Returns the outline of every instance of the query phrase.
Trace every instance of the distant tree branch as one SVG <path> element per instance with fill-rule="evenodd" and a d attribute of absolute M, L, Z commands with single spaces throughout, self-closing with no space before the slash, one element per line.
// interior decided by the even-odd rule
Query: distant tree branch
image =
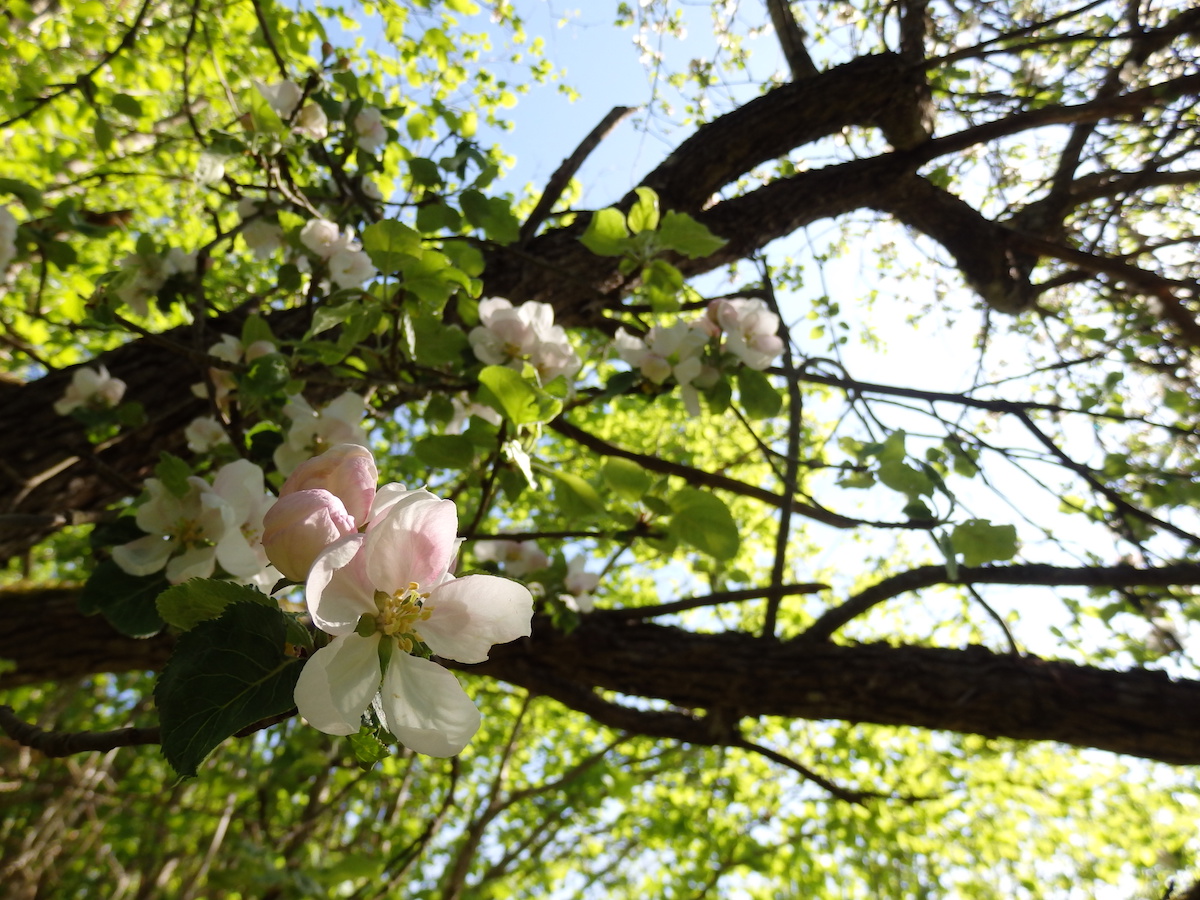
<path fill-rule="evenodd" d="M 6 705 L 0 705 L 0 729 L 19 744 L 35 749 L 49 757 L 56 758 L 92 751 L 108 751 L 116 748 L 160 743 L 161 737 L 159 727 L 137 728 L 124 728 L 106 732 L 56 732 L 42 729 L 17 717 L 12 708 Z"/>

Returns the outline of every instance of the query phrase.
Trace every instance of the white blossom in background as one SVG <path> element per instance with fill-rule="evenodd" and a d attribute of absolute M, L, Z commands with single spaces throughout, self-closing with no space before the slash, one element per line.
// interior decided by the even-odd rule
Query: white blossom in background
<path fill-rule="evenodd" d="M 285 122 L 289 121 L 303 96 L 303 92 L 300 86 L 290 81 L 284 81 L 269 85 L 256 80 L 255 85 L 270 106 Z"/>
<path fill-rule="evenodd" d="M 323 219 L 309 220 L 300 232 L 300 240 L 308 249 L 327 262 L 332 280 L 340 287 L 347 288 L 356 286 L 373 277 L 378 272 L 355 237 L 352 228 L 342 233 L 336 223 Z"/>
<path fill-rule="evenodd" d="M 260 205 L 250 198 L 242 198 L 238 205 L 238 213 L 245 224 L 240 233 L 247 246 L 258 259 L 265 259 L 271 256 L 283 246 L 283 231 L 279 225 L 262 217 Z"/>
<path fill-rule="evenodd" d="M 480 325 L 474 328 L 468 336 L 474 353 L 479 360 L 490 365 L 505 365 L 520 371 L 527 361 L 534 366 L 543 383 L 561 375 L 571 376 L 580 370 L 581 363 L 561 326 L 555 325 L 553 309 L 549 304 L 529 301 L 516 308 L 505 298 L 487 298 L 479 304 Z"/>
<path fill-rule="evenodd" d="M 672 377 L 681 387 L 681 394 L 689 414 L 696 417 L 700 412 L 697 381 L 704 373 L 702 354 L 710 338 L 704 330 L 682 320 L 667 326 L 656 326 L 650 329 L 644 340 L 633 335 L 620 328 L 615 337 L 616 350 L 621 359 L 640 371 L 647 379 L 657 384 L 662 384 Z"/>
<path fill-rule="evenodd" d="M 374 153 L 383 147 L 387 140 L 387 132 L 383 123 L 380 110 L 373 106 L 365 106 L 354 118 L 353 125 L 357 138 L 356 142 L 358 147 L 367 152 Z"/>
<path fill-rule="evenodd" d="M 778 336 L 779 318 L 769 310 L 765 302 L 759 299 L 724 299 L 715 301 L 709 306 L 708 316 L 720 326 L 725 336 L 724 350 L 735 355 L 744 365 L 757 370 L 766 369 L 783 351 L 783 340 Z"/>
<path fill-rule="evenodd" d="M 472 547 L 474 555 L 481 562 L 494 561 L 502 564 L 506 573 L 513 576 L 520 576 L 536 570 L 546 568 L 550 563 L 550 559 L 537 545 L 534 541 L 517 541 L 498 539 L 500 540 L 483 540 L 475 542 Z"/>
<path fill-rule="evenodd" d="M 262 543 L 264 515 L 275 502 L 276 497 L 265 489 L 264 474 L 261 468 L 247 460 L 240 459 L 221 467 L 213 478 L 212 493 L 222 501 L 220 505 L 224 529 L 214 548 L 216 559 L 223 570 L 232 576 L 257 584 L 261 589 L 269 590 L 281 575 L 271 566 Z"/>
<path fill-rule="evenodd" d="M 282 412 L 292 421 L 285 440 L 274 452 L 274 462 L 281 473 L 288 475 L 302 462 L 338 444 L 346 443 L 367 446 L 368 440 L 363 421 L 367 411 L 366 400 L 360 395 L 347 391 L 318 411 L 311 406 L 301 395 L 290 396 Z"/>
<path fill-rule="evenodd" d="M 250 362 L 263 356 L 276 352 L 275 344 L 265 340 L 255 341 L 247 347 L 243 347 L 241 340 L 234 335 L 223 335 L 219 341 L 208 348 L 208 355 L 235 365 Z M 224 368 L 210 367 L 209 376 L 215 391 L 215 402 L 220 409 L 227 409 L 229 396 L 236 388 L 236 378 L 232 371 Z M 201 382 L 192 385 L 192 394 L 203 399 L 208 396 L 208 384 Z"/>
<path fill-rule="evenodd" d="M 471 401 L 466 392 L 452 397 L 453 415 L 443 428 L 443 434 L 461 434 L 470 416 L 477 416 L 496 427 L 502 423 L 503 419 L 500 413 L 491 407 Z"/>
<path fill-rule="evenodd" d="M 328 134 L 328 119 L 323 109 L 315 103 L 307 103 L 296 117 L 293 128 L 294 132 L 313 141 L 323 140 Z"/>
<path fill-rule="evenodd" d="M 195 419 L 186 427 L 184 432 L 189 449 L 193 452 L 199 454 L 209 453 L 218 446 L 230 440 L 228 434 L 223 426 L 216 418 L 209 416 L 202 416 Z"/>
<path fill-rule="evenodd" d="M 5 270 L 16 254 L 16 239 L 18 224 L 16 219 L 6 206 L 0 206 L 0 272 Z"/>
<path fill-rule="evenodd" d="M 592 595 L 599 584 L 600 576 L 585 570 L 586 559 L 582 556 L 577 556 L 568 561 L 564 583 L 567 593 L 559 596 L 568 608 L 579 613 L 589 613 L 594 609 L 595 601 Z"/>
<path fill-rule="evenodd" d="M 454 756 L 465 747 L 480 726 L 480 713 L 450 671 L 415 653 L 421 643 L 435 655 L 467 664 L 486 661 L 491 646 L 531 634 L 532 596 L 525 587 L 497 576 L 472 575 L 457 579 L 450 571 L 458 547 L 455 505 L 424 490 L 408 491 L 401 485 L 385 485 L 378 493 L 365 533 L 348 534 L 321 552 L 313 564 L 306 585 L 307 604 L 315 624 L 334 638 L 306 661 L 293 694 L 299 712 L 311 725 L 328 734 L 347 735 L 358 732 L 364 712 L 373 706 L 383 726 L 413 751 L 437 757 Z M 386 667 L 381 665 L 381 650 L 386 642 Z"/>
<path fill-rule="evenodd" d="M 196 267 L 195 254 L 186 253 L 178 248 L 171 248 L 165 255 L 151 254 L 147 256 L 132 254 L 125 257 L 120 264 L 122 270 L 115 281 L 115 294 L 137 314 L 144 317 L 149 313 L 148 301 L 163 287 L 168 279 L 177 274 L 194 274 Z"/>
<path fill-rule="evenodd" d="M 62 398 L 54 404 L 54 410 L 61 415 L 66 415 L 78 408 L 111 408 L 120 403 L 127 386 L 123 380 L 111 376 L 105 366 L 101 365 L 96 369 L 86 366 L 80 367 L 74 371 L 70 385 L 66 389 Z"/>

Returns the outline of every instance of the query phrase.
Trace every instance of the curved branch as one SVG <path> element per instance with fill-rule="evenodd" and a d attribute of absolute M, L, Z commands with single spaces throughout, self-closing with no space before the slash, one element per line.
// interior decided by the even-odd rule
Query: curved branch
<path fill-rule="evenodd" d="M 865 589 L 842 604 L 826 612 L 800 636 L 801 641 L 826 641 L 841 627 L 878 605 L 905 593 L 937 585 L 968 585 L 987 584 L 1106 587 L 1110 588 L 1189 585 L 1200 584 L 1200 563 L 1181 563 L 1162 567 L 1142 568 L 1125 565 L 1109 567 L 1061 567 L 1042 564 L 973 567 L 959 566 L 955 578 L 950 578 L 945 566 L 923 566 L 891 576 Z"/>
<path fill-rule="evenodd" d="M 161 736 L 159 727 L 136 728 L 130 727 L 106 732 L 55 732 L 42 729 L 17 717 L 12 708 L 6 705 L 0 705 L 0 729 L 19 744 L 36 750 L 53 759 L 91 751 L 108 751 L 116 748 L 160 743 Z"/>

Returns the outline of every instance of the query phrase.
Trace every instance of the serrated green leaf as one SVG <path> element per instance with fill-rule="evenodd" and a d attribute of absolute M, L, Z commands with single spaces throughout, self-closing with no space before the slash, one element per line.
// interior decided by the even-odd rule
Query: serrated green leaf
<path fill-rule="evenodd" d="M 407 260 L 422 253 L 420 233 L 407 225 L 395 220 L 382 220 L 366 227 L 362 233 L 362 243 L 365 251 L 378 270 L 385 275 L 398 272 Z"/>
<path fill-rule="evenodd" d="M 629 247 L 629 234 L 624 216 L 615 208 L 610 207 L 596 211 L 592 216 L 585 231 L 580 240 L 591 252 L 601 256 L 621 256 Z"/>
<path fill-rule="evenodd" d="M 155 598 L 169 586 L 163 573 L 159 572 L 144 576 L 136 576 L 123 571 L 113 560 L 105 560 L 96 566 L 81 592 L 79 603 L 80 611 L 86 615 L 101 614 L 115 629 L 131 637 L 144 638 L 152 636 L 161 631 L 165 623 L 156 610 Z"/>
<path fill-rule="evenodd" d="M 736 375 L 741 405 L 747 416 L 753 419 L 766 419 L 778 414 L 782 408 L 782 397 L 766 375 L 759 371 L 745 367 L 738 369 Z"/>
<path fill-rule="evenodd" d="M 995 525 L 986 520 L 973 519 L 956 526 L 951 535 L 951 542 L 955 551 L 962 553 L 964 566 L 976 566 L 987 562 L 1008 560 L 1014 557 L 1018 548 L 1016 529 L 1011 525 Z"/>
<path fill-rule="evenodd" d="M 609 457 L 602 466 L 602 475 L 607 485 L 619 496 L 631 502 L 638 502 L 649 489 L 653 480 L 651 475 L 635 461 L 617 457 Z"/>
<path fill-rule="evenodd" d="M 215 579 L 194 578 L 170 587 L 157 596 L 156 605 L 157 612 L 165 622 L 184 631 L 189 630 L 202 621 L 218 618 L 227 607 L 234 603 L 243 602 L 261 603 L 275 608 L 275 602 L 255 588 Z"/>
<path fill-rule="evenodd" d="M 735 522 L 726 504 L 712 493 L 685 487 L 670 497 L 669 504 L 673 515 L 670 526 L 670 532 L 684 542 L 720 560 L 730 559 L 736 554 L 740 545 L 740 536 Z"/>
<path fill-rule="evenodd" d="M 494 408 L 516 425 L 530 424 L 549 421 L 560 413 L 562 406 L 560 401 L 526 380 L 514 370 L 503 366 L 487 366 L 479 373 L 480 388 L 479 401 Z"/>
<path fill-rule="evenodd" d="M 687 214 L 669 211 L 663 217 L 656 235 L 659 245 L 693 259 L 711 255 L 725 245 L 727 241 L 713 234 L 707 227 Z"/>
<path fill-rule="evenodd" d="M 201 762 L 224 740 L 257 721 L 292 710 L 294 687 L 302 667 L 301 661 L 287 653 L 288 616 L 276 607 L 241 601 L 228 606 L 220 617 L 201 622 L 179 637 L 171 658 L 158 678 L 154 696 L 159 711 L 163 754 L 181 777 L 194 777 Z"/>
<path fill-rule="evenodd" d="M 418 458 L 429 467 L 462 469 L 471 465 L 474 460 L 476 451 L 473 442 L 463 435 L 433 435 L 414 442 L 413 451 Z"/>
<path fill-rule="evenodd" d="M 347 736 L 347 740 L 356 763 L 362 768 L 368 769 L 391 753 L 390 748 L 379 740 L 373 729 L 364 726 L 359 733 Z M 378 869 L 378 862 L 371 867 L 376 870 Z"/>
<path fill-rule="evenodd" d="M 644 231 L 653 231 L 658 227 L 660 216 L 659 212 L 658 197 L 655 191 L 646 187 L 637 187 L 635 191 L 638 199 L 631 209 L 627 217 L 628 228 L 634 235 Z"/>

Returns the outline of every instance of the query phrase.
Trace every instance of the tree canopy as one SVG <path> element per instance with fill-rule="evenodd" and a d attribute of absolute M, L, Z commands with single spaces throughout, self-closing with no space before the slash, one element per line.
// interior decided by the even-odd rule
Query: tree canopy
<path fill-rule="evenodd" d="M 536 121 L 536 143 L 511 130 L 530 91 L 573 93 L 571 67 L 536 30 L 545 8 L 506 0 L 407 0 L 336 7 L 255 0 L 15 0 L 0 15 L 0 557 L 0 881 L 12 897 L 933 897 L 1165 897 L 1196 879 L 1200 678 L 1192 652 L 1200 610 L 1200 395 L 1197 218 L 1200 10 L 1170 2 L 653 0 L 604 6 L 604 34 L 618 28 L 643 56 L 649 101 L 582 93 L 591 133 Z M 626 133 L 665 147 L 629 185 L 587 184 L 587 161 Z M 508 177 L 516 154 L 542 153 L 553 176 L 522 187 Z"/>

